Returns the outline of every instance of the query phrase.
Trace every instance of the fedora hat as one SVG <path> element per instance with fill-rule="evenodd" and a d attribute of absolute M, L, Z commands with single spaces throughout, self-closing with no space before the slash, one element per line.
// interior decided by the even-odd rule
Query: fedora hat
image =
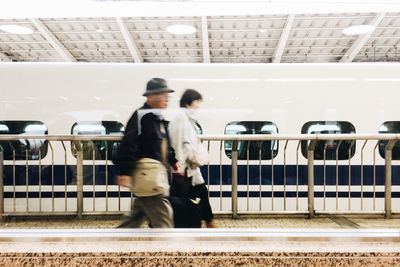
<path fill-rule="evenodd" d="M 175 91 L 169 88 L 168 87 L 166 80 L 161 78 L 153 78 L 147 82 L 146 90 L 143 95 L 144 96 L 146 96 L 151 94 L 166 93 L 164 92 L 171 93 Z"/>

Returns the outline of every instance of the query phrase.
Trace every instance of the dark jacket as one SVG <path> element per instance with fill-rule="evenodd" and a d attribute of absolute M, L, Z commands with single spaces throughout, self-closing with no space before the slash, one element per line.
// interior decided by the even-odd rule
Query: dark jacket
<path fill-rule="evenodd" d="M 161 142 L 163 138 L 166 138 L 168 145 L 168 161 L 171 166 L 178 162 L 175 158 L 175 153 L 170 143 L 168 129 L 168 122 L 166 121 L 160 116 L 150 111 L 140 118 L 140 128 L 138 121 L 139 111 L 144 111 L 152 109 L 146 102 L 142 107 L 135 111 L 129 120 L 126 127 L 123 139 L 116 157 L 112 160 L 117 169 L 117 173 L 120 175 L 131 175 L 135 166 L 136 161 L 143 157 L 151 158 L 162 162 L 161 149 Z M 161 132 L 160 123 L 164 124 L 165 133 Z"/>

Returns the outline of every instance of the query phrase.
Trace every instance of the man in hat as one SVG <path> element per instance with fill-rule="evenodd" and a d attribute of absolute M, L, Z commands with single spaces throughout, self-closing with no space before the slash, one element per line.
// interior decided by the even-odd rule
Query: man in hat
<path fill-rule="evenodd" d="M 141 158 L 149 158 L 164 162 L 167 160 L 169 165 L 177 172 L 180 167 L 178 162 L 175 158 L 175 153 L 169 142 L 168 124 L 160 114 L 159 109 L 165 109 L 168 105 L 168 94 L 175 91 L 169 88 L 165 80 L 161 78 L 152 78 L 147 84 L 145 93 L 143 94 L 147 99 L 144 105 L 133 113 L 127 124 L 123 139 L 117 156 L 112 160 L 117 169 L 117 181 L 119 185 L 128 185 L 137 161 Z M 136 228 L 141 226 L 143 222 L 147 219 L 153 228 L 173 228 L 173 213 L 171 205 L 167 198 L 168 194 L 161 195 L 141 197 L 136 196 L 130 217 L 119 226 L 121 228 Z M 167 140 L 167 144 L 166 155 L 162 155 L 162 140 Z"/>

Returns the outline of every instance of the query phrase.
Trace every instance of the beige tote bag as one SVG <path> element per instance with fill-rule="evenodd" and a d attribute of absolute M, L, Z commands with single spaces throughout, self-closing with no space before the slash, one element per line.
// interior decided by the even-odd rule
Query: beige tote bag
<path fill-rule="evenodd" d="M 168 146 L 167 141 L 164 137 L 161 142 L 161 154 L 163 162 L 154 159 L 148 158 L 142 158 L 136 162 L 136 166 L 131 177 L 130 189 L 136 196 L 141 197 L 146 197 L 159 195 L 162 196 L 169 196 L 169 187 L 167 167 L 168 165 L 167 158 L 167 154 Z M 163 123 L 160 123 L 160 131 L 165 134 L 165 128 Z"/>

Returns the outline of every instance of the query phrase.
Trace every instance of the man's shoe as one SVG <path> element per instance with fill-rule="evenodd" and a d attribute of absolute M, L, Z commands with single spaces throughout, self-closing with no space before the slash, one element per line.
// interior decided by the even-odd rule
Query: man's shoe
<path fill-rule="evenodd" d="M 218 228 L 218 225 L 214 222 L 216 221 L 209 221 L 211 222 L 206 222 L 206 227 L 209 228 Z"/>

